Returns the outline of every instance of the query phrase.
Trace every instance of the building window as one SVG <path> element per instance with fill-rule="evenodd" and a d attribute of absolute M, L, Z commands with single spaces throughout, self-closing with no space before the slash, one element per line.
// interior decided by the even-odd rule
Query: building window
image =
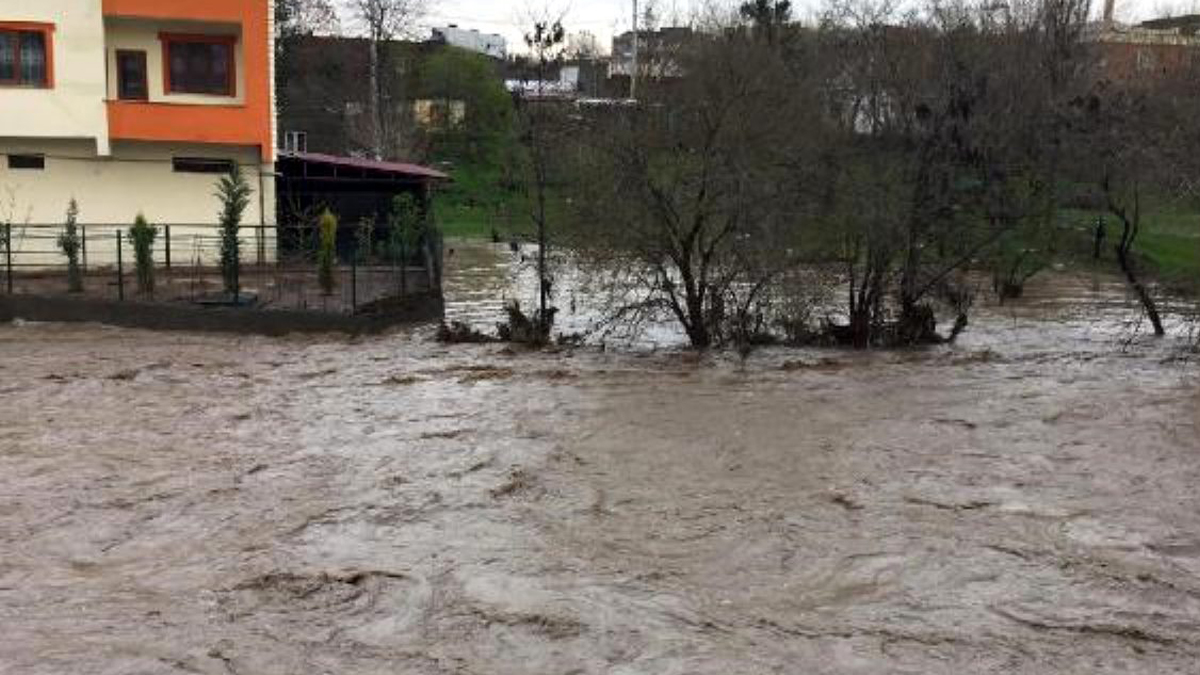
<path fill-rule="evenodd" d="M 298 153 L 307 153 L 307 133 L 300 131 L 289 131 L 284 133 L 284 152 Z"/>
<path fill-rule="evenodd" d="M 173 159 L 173 171 L 181 173 L 226 174 L 232 171 L 234 163 L 230 160 L 203 158 L 194 158 L 178 157 Z"/>
<path fill-rule="evenodd" d="M 147 54 L 143 51 L 133 51 L 117 50 L 116 55 L 118 98 L 122 100 L 148 101 Z"/>
<path fill-rule="evenodd" d="M 166 82 L 165 91 L 169 94 L 196 94 L 226 96 L 231 97 L 236 95 L 235 36 L 163 34 L 159 37 L 163 44 Z"/>
<path fill-rule="evenodd" d="M 42 155 L 22 155 L 10 154 L 7 158 L 7 162 L 9 170 L 44 170 L 45 166 L 45 157 Z"/>
<path fill-rule="evenodd" d="M 48 88 L 53 86 L 53 26 L 49 24 L 19 23 L 0 23 L 0 86 L 12 86 L 38 88 Z"/>

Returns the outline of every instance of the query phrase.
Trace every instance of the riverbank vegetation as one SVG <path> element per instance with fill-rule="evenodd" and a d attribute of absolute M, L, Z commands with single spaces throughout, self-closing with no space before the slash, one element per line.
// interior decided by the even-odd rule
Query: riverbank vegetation
<path fill-rule="evenodd" d="M 816 27 L 799 27 L 784 11 L 711 14 L 698 21 L 698 38 L 648 60 L 671 65 L 671 77 L 646 78 L 635 105 L 581 107 L 541 102 L 559 126 L 555 151 L 541 174 L 561 197 L 562 212 L 538 219 L 605 293 L 609 323 L 639 323 L 650 317 L 674 319 L 696 348 L 783 340 L 843 344 L 857 348 L 927 344 L 952 340 L 969 326 L 971 306 L 983 292 L 1004 301 L 1019 298 L 1026 282 L 1047 268 L 1064 264 L 1104 265 L 1123 277 L 1158 334 L 1163 333 L 1157 280 L 1186 286 L 1200 269 L 1200 241 L 1189 185 L 1196 139 L 1187 115 L 1200 102 L 1190 61 L 1133 77 L 1118 77 L 1102 67 L 1086 0 L 1057 0 L 1009 4 L 933 1 L 905 13 L 887 0 L 833 0 Z M 813 312 L 814 286 L 835 293 L 836 311 Z"/>

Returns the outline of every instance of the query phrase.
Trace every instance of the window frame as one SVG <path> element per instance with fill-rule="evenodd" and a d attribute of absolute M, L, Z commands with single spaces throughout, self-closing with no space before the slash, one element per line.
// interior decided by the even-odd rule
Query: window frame
<path fill-rule="evenodd" d="M 123 101 L 146 101 L 150 100 L 149 81 L 148 54 L 145 50 L 127 49 L 116 49 L 114 58 L 116 79 L 116 99 Z M 134 57 L 140 60 L 142 68 L 142 83 L 144 88 L 143 97 L 126 97 L 122 88 L 123 80 L 122 57 Z"/>
<path fill-rule="evenodd" d="M 284 131 L 283 151 L 288 152 L 298 152 L 307 153 L 307 139 L 308 133 L 305 131 Z"/>
<path fill-rule="evenodd" d="M 238 74 L 237 51 L 238 35 L 218 34 L 170 33 L 165 32 L 159 34 L 162 50 L 164 85 L 163 96 L 181 95 L 188 96 L 208 96 L 220 98 L 235 98 L 237 94 L 237 80 Z M 226 90 L 222 93 L 175 90 L 171 72 L 171 44 L 202 44 L 227 46 L 229 50 L 229 67 L 226 74 Z"/>
<path fill-rule="evenodd" d="M 50 23 L 26 22 L 8 22 L 0 21 L 0 33 L 9 33 L 15 37 L 14 79 L 0 79 L 0 88 L 35 89 L 54 89 L 54 42 L 53 38 L 56 26 Z M 43 42 L 45 49 L 45 77 L 42 83 L 24 83 L 20 82 L 21 59 L 20 38 L 21 33 L 40 33 L 43 37 Z"/>

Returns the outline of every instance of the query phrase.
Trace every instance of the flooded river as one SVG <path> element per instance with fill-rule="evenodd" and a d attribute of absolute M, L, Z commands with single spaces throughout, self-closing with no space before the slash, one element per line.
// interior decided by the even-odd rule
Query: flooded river
<path fill-rule="evenodd" d="M 424 327 L 371 338 L 254 338 L 141 332 L 95 326 L 5 325 L 0 334 L 0 673 L 422 674 L 1033 673 L 1200 673 L 1200 366 L 1175 359 L 1177 345 L 1129 338 L 1130 308 L 1119 285 L 1106 280 L 1047 277 L 1018 308 L 984 308 L 959 346 L 903 353 L 767 350 L 748 359 L 678 353 L 581 350 L 529 355 L 499 346 L 441 346 Z M 512 272 L 478 251 L 459 251 L 449 279 L 452 315 L 486 322 L 495 309 L 485 300 Z"/>

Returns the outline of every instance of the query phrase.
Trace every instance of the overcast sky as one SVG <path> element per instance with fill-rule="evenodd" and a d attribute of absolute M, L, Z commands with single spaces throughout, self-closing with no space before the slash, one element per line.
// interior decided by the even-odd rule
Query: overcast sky
<path fill-rule="evenodd" d="M 570 32 L 589 31 L 597 36 L 606 52 L 613 34 L 628 30 L 631 24 L 633 0 L 429 0 L 431 11 L 425 23 L 431 25 L 455 24 L 462 28 L 502 34 L 508 39 L 510 51 L 523 51 L 522 36 L 531 21 L 530 17 L 538 13 L 564 14 L 564 24 Z M 1124 20 L 1140 20 L 1160 14 L 1163 8 L 1195 6 L 1197 0 L 1117 0 L 1117 17 Z M 666 24 L 672 15 L 686 17 L 701 0 L 654 0 Z M 820 0 L 793 0 L 798 18 L 804 18 L 823 4 Z M 1097 13 L 1104 0 L 1093 0 Z M 717 0 L 733 5 L 737 0 Z M 639 0 L 643 8 L 648 0 Z"/>

